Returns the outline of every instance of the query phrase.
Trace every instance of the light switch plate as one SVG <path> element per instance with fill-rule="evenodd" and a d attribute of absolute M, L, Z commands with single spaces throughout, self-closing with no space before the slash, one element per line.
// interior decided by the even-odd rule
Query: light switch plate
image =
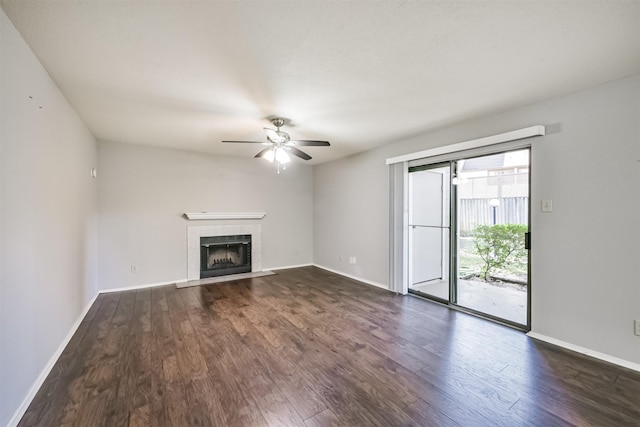
<path fill-rule="evenodd" d="M 541 211 L 544 212 L 552 212 L 553 209 L 552 200 L 542 200 L 541 203 Z"/>

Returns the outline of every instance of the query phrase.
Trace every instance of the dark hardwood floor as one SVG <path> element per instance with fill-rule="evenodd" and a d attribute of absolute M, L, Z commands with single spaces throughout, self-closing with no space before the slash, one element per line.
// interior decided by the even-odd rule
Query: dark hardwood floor
<path fill-rule="evenodd" d="M 172 286 L 100 295 L 21 420 L 20 426 L 251 426 L 258 425 L 313 426 L 343 425 L 348 426 L 640 426 L 640 374 L 530 339 L 522 333 L 412 296 L 403 297 L 312 267 L 280 271 L 277 275 L 198 287 L 178 289 Z"/>

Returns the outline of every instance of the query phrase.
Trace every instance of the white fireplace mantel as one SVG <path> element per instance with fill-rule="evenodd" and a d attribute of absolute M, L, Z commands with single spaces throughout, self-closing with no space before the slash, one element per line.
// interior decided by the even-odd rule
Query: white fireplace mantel
<path fill-rule="evenodd" d="M 188 220 L 223 220 L 236 219 L 240 220 L 245 219 L 262 219 L 267 214 L 264 212 L 197 212 L 193 213 L 184 213 Z"/>

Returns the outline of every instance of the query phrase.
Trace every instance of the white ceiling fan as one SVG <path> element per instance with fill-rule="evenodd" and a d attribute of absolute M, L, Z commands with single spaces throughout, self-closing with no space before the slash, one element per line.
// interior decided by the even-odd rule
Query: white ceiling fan
<path fill-rule="evenodd" d="M 270 162 L 276 161 L 279 174 L 281 168 L 286 170 L 286 164 L 291 160 L 290 153 L 306 161 L 313 158 L 309 155 L 296 147 L 299 146 L 330 146 L 329 141 L 307 140 L 292 140 L 287 132 L 279 130 L 285 123 L 284 118 L 274 118 L 270 121 L 276 128 L 276 130 L 269 128 L 264 128 L 267 138 L 267 142 L 257 141 L 221 141 L 224 143 L 256 143 L 269 146 L 256 154 L 255 158 L 263 158 Z"/>

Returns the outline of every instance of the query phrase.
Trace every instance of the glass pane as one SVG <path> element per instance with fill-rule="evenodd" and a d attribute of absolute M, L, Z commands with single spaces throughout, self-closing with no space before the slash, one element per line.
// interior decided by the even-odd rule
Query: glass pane
<path fill-rule="evenodd" d="M 527 286 L 528 254 L 524 247 L 524 235 L 528 230 L 529 182 L 529 149 L 461 160 L 457 164 L 457 175 L 454 183 L 457 187 L 458 260 L 457 293 L 456 304 L 523 325 L 527 324 Z"/>
<path fill-rule="evenodd" d="M 424 227 L 416 226 L 411 228 L 410 232 L 411 250 L 411 272 L 410 277 L 411 289 L 424 293 L 448 300 L 449 296 L 449 279 L 448 275 L 449 267 L 449 233 L 448 228 Z"/>
<path fill-rule="evenodd" d="M 409 281 L 411 290 L 447 300 L 449 299 L 449 257 L 450 187 L 450 167 L 446 166 L 413 172 L 409 173 Z"/>

